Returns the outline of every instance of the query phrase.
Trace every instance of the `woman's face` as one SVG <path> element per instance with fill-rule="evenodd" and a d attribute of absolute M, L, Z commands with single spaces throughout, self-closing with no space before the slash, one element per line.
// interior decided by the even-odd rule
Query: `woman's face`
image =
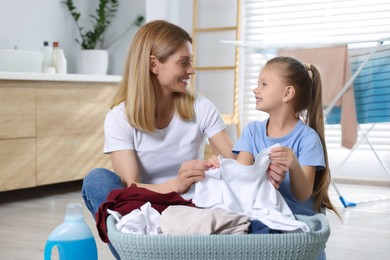
<path fill-rule="evenodd" d="M 278 108 L 283 104 L 283 97 L 285 90 L 285 84 L 281 81 L 280 70 L 276 65 L 266 65 L 262 70 L 259 76 L 258 81 L 258 86 L 253 91 L 255 95 L 256 101 L 256 109 L 269 113 Z"/>
<path fill-rule="evenodd" d="M 195 72 L 192 63 L 192 59 L 193 55 L 192 50 L 192 46 L 190 42 L 186 42 L 172 55 L 167 59 L 165 63 L 158 62 L 158 67 L 156 75 L 161 87 L 163 92 L 174 93 L 186 93 L 190 78 Z"/>

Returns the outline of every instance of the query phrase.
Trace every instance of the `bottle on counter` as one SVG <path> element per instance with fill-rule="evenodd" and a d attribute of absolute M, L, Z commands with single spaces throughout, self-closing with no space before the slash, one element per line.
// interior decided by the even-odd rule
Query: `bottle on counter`
<path fill-rule="evenodd" d="M 65 221 L 54 229 L 49 236 L 45 246 L 44 255 L 44 259 L 47 260 L 51 259 L 51 255 L 53 247 L 57 247 L 59 255 L 59 259 L 64 260 L 97 260 L 98 258 L 96 242 L 92 233 L 85 221 L 82 212 L 82 205 L 79 203 L 69 203 L 66 208 Z"/>
<path fill-rule="evenodd" d="M 42 71 L 43 73 L 47 73 L 48 71 L 52 70 L 53 65 L 52 62 L 53 52 L 53 48 L 50 46 L 48 41 L 45 41 L 43 42 L 42 53 L 43 58 L 42 63 Z"/>
<path fill-rule="evenodd" d="M 62 49 L 58 49 L 58 50 L 56 54 L 56 72 L 59 74 L 66 74 L 67 72 L 67 61 L 65 57 L 64 52 Z"/>
<path fill-rule="evenodd" d="M 52 65 L 56 70 L 57 64 L 57 56 L 59 55 L 57 55 L 59 48 L 59 43 L 58 41 L 54 41 L 53 43 L 52 54 Z"/>
<path fill-rule="evenodd" d="M 66 74 L 67 72 L 67 61 L 65 57 L 64 50 L 60 48 L 59 47 L 59 43 L 58 41 L 54 41 L 53 43 L 52 62 L 53 66 L 55 69 L 55 73 L 60 74 Z"/>

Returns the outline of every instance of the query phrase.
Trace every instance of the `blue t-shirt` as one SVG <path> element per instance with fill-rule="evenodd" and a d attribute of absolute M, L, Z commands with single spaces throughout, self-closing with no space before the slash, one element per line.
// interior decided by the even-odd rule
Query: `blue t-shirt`
<path fill-rule="evenodd" d="M 241 151 L 245 151 L 251 153 L 254 158 L 264 149 L 278 143 L 282 146 L 291 148 L 294 152 L 301 166 L 315 166 L 317 171 L 324 169 L 325 163 L 323 149 L 318 133 L 313 129 L 299 120 L 293 130 L 285 136 L 278 138 L 271 138 L 267 136 L 266 127 L 269 119 L 267 119 L 261 122 L 255 121 L 248 124 L 244 129 L 241 135 L 233 148 L 233 152 L 237 154 Z M 287 172 L 286 177 L 280 185 L 279 190 L 294 214 L 313 215 L 316 213 L 315 206 L 315 199 L 313 195 L 305 201 L 301 202 L 295 199 L 291 191 L 290 184 L 290 179 L 289 172 Z"/>

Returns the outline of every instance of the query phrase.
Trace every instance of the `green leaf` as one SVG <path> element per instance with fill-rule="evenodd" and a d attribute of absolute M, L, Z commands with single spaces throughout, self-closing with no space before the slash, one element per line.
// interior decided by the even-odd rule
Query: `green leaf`
<path fill-rule="evenodd" d="M 92 19 L 93 25 L 91 30 L 84 33 L 83 28 L 79 23 L 81 15 L 77 10 L 72 0 L 68 0 L 60 2 L 65 5 L 72 17 L 75 22 L 80 35 L 81 43 L 79 39 L 75 39 L 82 49 L 95 49 L 98 42 L 102 42 L 104 32 L 111 23 L 110 19 L 114 18 L 119 6 L 118 0 L 100 0 L 98 8 L 95 10 L 96 14 L 89 15 Z"/>

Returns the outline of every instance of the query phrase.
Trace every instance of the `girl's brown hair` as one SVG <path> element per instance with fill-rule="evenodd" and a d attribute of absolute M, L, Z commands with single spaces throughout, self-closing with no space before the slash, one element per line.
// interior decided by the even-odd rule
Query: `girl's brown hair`
<path fill-rule="evenodd" d="M 331 179 L 327 151 L 324 130 L 324 121 L 322 103 L 322 86 L 320 74 L 317 68 L 311 64 L 303 64 L 299 61 L 291 57 L 276 57 L 268 61 L 266 65 L 273 64 L 281 65 L 282 76 L 285 84 L 293 86 L 295 89 L 295 95 L 293 101 L 294 112 L 308 125 L 318 133 L 322 144 L 325 161 L 325 168 L 317 173 L 316 174 L 313 190 L 313 194 L 315 198 L 316 211 L 320 212 L 322 208 L 326 208 L 334 212 L 340 217 L 339 214 L 329 198 L 328 191 Z"/>
<path fill-rule="evenodd" d="M 156 98 L 156 90 L 159 86 L 157 81 L 151 71 L 150 56 L 153 55 L 157 57 L 159 61 L 163 63 L 183 45 L 187 42 L 192 43 L 192 38 L 185 30 L 171 23 L 161 20 L 156 20 L 146 24 L 139 29 L 134 38 L 128 50 L 127 59 L 120 85 L 111 107 L 113 107 L 125 101 L 126 113 L 130 124 L 136 128 L 148 132 L 155 132 L 155 120 Z M 185 94 L 176 93 L 174 96 L 174 108 L 181 118 L 188 120 L 194 118 L 194 95 L 189 88 Z"/>

